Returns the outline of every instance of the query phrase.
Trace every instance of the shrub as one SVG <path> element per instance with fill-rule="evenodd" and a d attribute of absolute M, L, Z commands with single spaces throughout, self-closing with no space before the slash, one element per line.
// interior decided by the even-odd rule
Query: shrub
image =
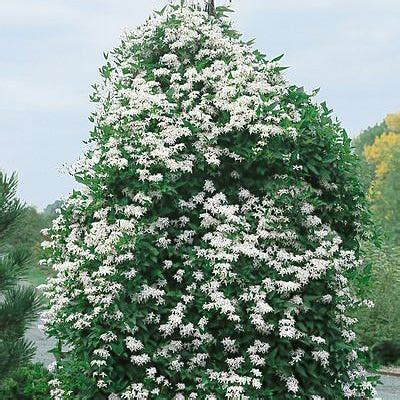
<path fill-rule="evenodd" d="M 363 189 L 357 174 L 357 161 L 350 148 L 350 141 L 325 104 L 315 104 L 312 95 L 284 81 L 279 59 L 269 60 L 242 40 L 225 15 L 227 8 L 217 8 L 214 16 L 184 4 L 167 8 L 138 29 L 127 33 L 101 69 L 104 83 L 96 87 L 91 99 L 97 104 L 88 150 L 72 172 L 84 188 L 72 194 L 48 234 L 49 262 L 58 273 L 44 288 L 52 306 L 46 316 L 46 330 L 71 350 L 59 359 L 52 391 L 57 398 L 204 399 L 331 399 L 366 398 L 373 394 L 373 379 L 366 376 L 363 353 L 358 347 L 349 312 L 362 303 L 349 290 L 348 277 L 358 265 L 358 239 L 369 219 Z M 83 376 L 92 383 L 86 389 L 78 388 L 75 382 Z M 78 371 L 71 367 L 75 360 L 81 363 Z"/>
<path fill-rule="evenodd" d="M 42 364 L 36 363 L 38 364 L 29 364 L 14 371 L 4 380 L 0 381 L 0 398 L 3 400 L 50 400 L 50 392 L 48 384 L 51 376 L 47 369 Z"/>

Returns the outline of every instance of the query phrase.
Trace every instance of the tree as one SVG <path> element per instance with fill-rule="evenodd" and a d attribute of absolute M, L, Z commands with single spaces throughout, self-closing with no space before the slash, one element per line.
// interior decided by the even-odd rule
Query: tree
<path fill-rule="evenodd" d="M 1 296 L 0 307 L 0 383 L 9 373 L 28 362 L 34 354 L 34 345 L 24 339 L 25 332 L 30 323 L 35 321 L 41 308 L 40 298 L 32 288 L 18 286 L 18 282 L 24 277 L 29 256 L 24 249 L 16 247 L 7 253 L 2 252 L 0 263 L 0 292 Z M 4 234 L 10 226 L 15 223 L 24 211 L 24 207 L 16 197 L 17 180 L 15 175 L 8 177 L 0 172 L 0 239 L 4 239 Z"/>
<path fill-rule="evenodd" d="M 364 151 L 365 147 L 374 143 L 375 139 L 379 137 L 386 132 L 388 129 L 385 121 L 381 121 L 383 122 L 379 123 L 372 127 L 369 127 L 363 131 L 354 139 L 353 143 L 355 150 L 356 154 L 362 159 L 364 158 Z"/>
<path fill-rule="evenodd" d="M 374 166 L 375 174 L 374 174 L 377 179 L 381 179 L 394 168 L 395 168 L 397 159 L 396 154 L 397 149 L 400 148 L 400 135 L 393 133 L 385 133 L 375 139 L 373 144 L 369 146 L 365 146 L 364 153 L 366 160 Z"/>
<path fill-rule="evenodd" d="M 43 212 L 44 215 L 48 216 L 53 219 L 55 217 L 57 209 L 61 208 L 63 203 L 62 200 L 56 200 L 54 203 L 47 205 Z"/>
<path fill-rule="evenodd" d="M 400 112 L 396 112 L 398 113 L 388 114 L 385 120 L 387 126 L 389 131 L 391 132 L 395 132 L 400 133 Z"/>
<path fill-rule="evenodd" d="M 5 232 L 4 239 L 4 245 L 11 248 L 18 246 L 25 248 L 33 257 L 32 262 L 34 263 L 38 261 L 38 255 L 41 251 L 41 247 L 40 245 L 43 239 L 41 231 L 49 227 L 54 216 L 53 214 L 40 213 L 33 207 L 25 207 L 22 211 L 17 221 Z"/>
<path fill-rule="evenodd" d="M 374 178 L 374 168 L 365 158 L 364 150 L 366 146 L 373 144 L 375 139 L 379 137 L 387 131 L 387 126 L 385 120 L 373 126 L 368 128 L 363 131 L 353 140 L 353 144 L 355 152 L 360 159 L 361 163 L 362 176 L 365 187 L 365 190 L 368 190 Z"/>
<path fill-rule="evenodd" d="M 96 86 L 92 99 L 96 104 L 88 150 L 72 172 L 83 187 L 66 201 L 48 234 L 49 262 L 57 273 L 44 288 L 51 305 L 45 323 L 48 333 L 59 340 L 58 359 L 51 391 L 54 398 L 111 399 L 321 399 L 370 398 L 373 394 L 373 380 L 364 370 L 364 354 L 357 344 L 350 312 L 363 303 L 352 294 L 347 280 L 358 266 L 359 240 L 370 223 L 364 191 L 357 172 L 358 164 L 345 131 L 334 121 L 326 104 L 315 104 L 312 95 L 284 80 L 279 59 L 269 60 L 242 40 L 225 14 L 229 9 L 217 6 L 213 15 L 184 3 L 167 7 L 138 29 L 126 34 L 100 71 L 105 82 Z"/>
<path fill-rule="evenodd" d="M 370 196 L 373 211 L 378 224 L 382 226 L 391 240 L 400 241 L 400 138 L 400 134 L 395 132 L 400 128 L 400 122 L 397 127 L 396 124 L 400 119 L 400 114 L 392 114 L 387 117 L 386 122 L 387 126 L 395 131 L 384 133 L 375 139 L 373 143 L 364 147 L 364 157 L 371 167 L 373 171 L 373 178 L 370 188 Z"/>
<path fill-rule="evenodd" d="M 398 363 L 399 356 L 400 319 L 397 312 L 400 286 L 399 274 L 400 202 L 399 196 L 400 190 L 400 113 L 387 115 L 384 122 L 375 128 L 364 131 L 355 141 L 357 152 L 363 160 L 364 174 L 368 176 L 367 185 L 371 207 L 377 225 L 382 228 L 382 242 L 378 248 L 367 242 L 363 244 L 364 256 L 367 265 L 375 265 L 369 280 L 362 279 L 362 289 L 368 291 L 368 296 L 374 301 L 374 308 L 367 310 L 359 310 L 356 315 L 359 321 L 357 330 L 363 343 L 370 346 L 373 357 L 383 363 Z"/>

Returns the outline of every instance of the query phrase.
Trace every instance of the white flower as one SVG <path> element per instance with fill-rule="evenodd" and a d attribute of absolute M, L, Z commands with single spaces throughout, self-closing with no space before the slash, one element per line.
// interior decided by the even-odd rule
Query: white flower
<path fill-rule="evenodd" d="M 108 77 L 95 90 L 96 109 L 93 114 L 94 127 L 85 153 L 71 171 L 83 185 L 65 203 L 51 229 L 47 230 L 44 246 L 52 255 L 45 265 L 53 266 L 55 275 L 42 287 L 50 307 L 43 315 L 44 329 L 71 342 L 99 341 L 87 359 L 99 389 L 106 389 L 119 372 L 113 367 L 116 356 L 128 370 L 118 387 L 127 388 L 109 396 L 110 400 L 168 398 L 250 400 L 262 396 L 264 383 L 270 379 L 269 352 L 274 356 L 280 340 L 293 347 L 280 361 L 287 372 L 276 385 L 294 397 L 300 397 L 299 381 L 289 372 L 309 357 L 326 368 L 337 355 L 329 337 L 306 334 L 307 320 L 329 304 L 334 304 L 331 321 L 342 332 L 339 341 L 350 343 L 343 356 L 346 367 L 331 376 L 350 398 L 367 398 L 372 391 L 355 349 L 353 326 L 357 320 L 348 315 L 348 308 L 362 302 L 352 297 L 347 273 L 359 266 L 356 253 L 346 249 L 339 234 L 330 225 L 330 215 L 345 209 L 337 202 L 331 206 L 327 199 L 334 198 L 340 184 L 321 179 L 316 187 L 302 168 L 307 163 L 301 150 L 307 137 L 324 140 L 321 133 L 324 129 L 341 139 L 341 132 L 306 94 L 289 85 L 279 72 L 279 63 L 265 60 L 233 34 L 227 18 L 211 17 L 203 10 L 189 9 L 186 2 L 183 7 L 168 7 L 136 30 L 126 33 L 120 46 L 109 55 L 102 74 Z M 64 389 L 64 383 L 55 379 L 51 385 L 51 396 L 58 400 L 75 396 Z M 310 129 L 299 129 L 304 110 L 315 118 Z M 63 366 L 62 359 L 53 372 L 58 377 Z M 71 355 L 78 357 L 82 348 L 70 348 Z M 199 0 L 188 1 L 196 6 L 205 4 Z M 307 386 L 300 391 L 310 397 Z M 333 171 L 338 183 L 344 180 Z M 303 341 L 309 347 L 297 348 Z M 319 396 L 312 396 L 312 400 L 324 400 Z"/>
<path fill-rule="evenodd" d="M 289 392 L 294 393 L 294 394 L 298 392 L 299 388 L 299 384 L 297 379 L 296 378 L 292 376 L 286 380 L 286 385 Z"/>
<path fill-rule="evenodd" d="M 143 347 L 144 347 L 142 342 L 132 337 L 127 337 L 125 340 L 126 347 L 132 352 L 137 352 L 143 349 Z"/>

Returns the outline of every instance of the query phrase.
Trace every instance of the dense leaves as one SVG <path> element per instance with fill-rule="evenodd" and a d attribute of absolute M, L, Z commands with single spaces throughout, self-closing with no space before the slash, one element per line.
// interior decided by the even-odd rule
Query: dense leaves
<path fill-rule="evenodd" d="M 4 174 L 0 172 L 0 235 L 3 235 L 5 230 L 19 217 L 22 211 L 23 207 L 19 200 L 15 196 L 16 189 L 17 185 L 17 178 L 15 174 L 10 177 L 8 177 Z"/>
<path fill-rule="evenodd" d="M 398 243 L 400 239 L 400 134 L 400 129 L 399 114 L 392 114 L 387 117 L 386 124 L 391 130 L 375 138 L 373 144 L 364 146 L 364 153 L 365 159 L 373 171 L 373 178 L 370 189 L 370 198 L 375 217 L 378 224 L 383 227 L 390 239 Z"/>
<path fill-rule="evenodd" d="M 367 398 L 373 395 L 373 380 L 364 370 L 365 357 L 352 329 L 355 322 L 350 313 L 363 302 L 352 294 L 347 280 L 359 266 L 358 255 L 360 237 L 368 238 L 370 221 L 363 187 L 358 175 L 358 162 L 350 147 L 350 141 L 325 104 L 314 104 L 313 95 L 284 81 L 279 58 L 270 60 L 242 40 L 225 15 L 228 8 L 217 8 L 214 16 L 184 3 L 167 7 L 134 32 L 128 32 L 100 70 L 104 83 L 94 86 L 93 101 L 96 105 L 88 150 L 71 172 L 84 188 L 72 194 L 48 233 L 49 263 L 58 274 L 44 287 L 52 308 L 44 315 L 47 332 L 58 339 L 56 377 L 52 382 L 52 397 L 59 399 L 74 397 L 88 399 L 183 399 L 323 399 Z"/>
<path fill-rule="evenodd" d="M 358 329 L 362 341 L 372 349 L 383 342 L 400 342 L 400 316 L 398 310 L 400 306 L 399 294 L 400 294 L 400 248 L 389 243 L 385 243 L 379 249 L 371 245 L 366 246 L 365 253 L 365 257 L 375 265 L 371 272 L 371 278 L 367 286 L 368 296 L 375 302 L 375 307 L 358 313 L 359 322 Z M 397 359 L 398 355 L 394 354 Z"/>
<path fill-rule="evenodd" d="M 379 128 L 371 128 L 363 132 L 355 141 L 356 149 L 364 161 L 364 172 L 367 176 L 369 199 L 377 226 L 381 228 L 381 235 L 382 243 L 378 248 L 368 242 L 363 245 L 364 256 L 367 265 L 374 265 L 370 271 L 370 279 L 364 279 L 356 285 L 361 289 L 368 291 L 368 297 L 373 300 L 375 307 L 371 309 L 358 312 L 357 316 L 360 321 L 357 328 L 362 342 L 371 348 L 371 357 L 385 364 L 399 362 L 400 330 L 399 309 L 400 287 L 399 242 L 400 236 L 400 113 L 389 114 Z"/>
<path fill-rule="evenodd" d="M 51 376 L 47 369 L 40 364 L 30 364 L 30 363 L 14 371 L 5 379 L 0 381 L 0 398 L 3 400 L 51 400 L 48 382 L 51 378 Z"/>
<path fill-rule="evenodd" d="M 4 247 L 4 239 L 0 247 L 0 293 L 1 297 L 0 304 L 0 383 L 10 373 L 30 360 L 35 351 L 33 345 L 24 339 L 24 335 L 30 323 L 36 320 L 41 309 L 41 302 L 36 292 L 32 288 L 18 286 L 20 280 L 26 275 L 29 255 L 22 247 Z M 17 181 L 15 175 L 8 177 L 0 172 L 0 240 L 4 238 L 4 233 L 14 225 L 23 212 L 23 206 L 15 196 Z"/>

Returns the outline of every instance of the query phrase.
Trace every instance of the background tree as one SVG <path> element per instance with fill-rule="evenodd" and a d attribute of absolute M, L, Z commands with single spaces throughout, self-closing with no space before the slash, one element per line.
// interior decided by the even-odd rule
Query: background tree
<path fill-rule="evenodd" d="M 380 136 L 384 133 L 387 132 L 387 128 L 386 121 L 383 121 L 379 123 L 362 131 L 353 141 L 353 145 L 356 153 L 360 158 L 364 159 L 364 148 L 368 145 L 372 145 L 375 139 Z"/>
<path fill-rule="evenodd" d="M 385 121 L 386 123 L 386 125 L 390 133 L 391 132 L 400 133 L 400 112 L 398 112 L 396 113 L 388 114 Z"/>
<path fill-rule="evenodd" d="M 56 211 L 62 207 L 63 203 L 63 201 L 61 200 L 56 200 L 56 201 L 46 206 L 47 207 L 43 210 L 43 214 L 52 220 L 54 219 L 56 215 Z"/>
<path fill-rule="evenodd" d="M 40 245 L 43 239 L 42 230 L 50 227 L 52 220 L 56 214 L 52 213 L 38 212 L 36 208 L 32 207 L 24 207 L 17 221 L 11 226 L 7 230 L 4 234 L 3 245 L 12 248 L 16 246 L 23 247 L 32 255 L 32 264 L 37 263 L 41 257 L 41 247 Z"/>
<path fill-rule="evenodd" d="M 362 180 L 365 186 L 365 190 L 368 190 L 371 184 L 374 177 L 374 168 L 365 158 L 364 152 L 365 146 L 373 144 L 375 139 L 380 136 L 387 131 L 387 126 L 385 121 L 382 122 L 366 129 L 359 134 L 352 142 L 355 152 L 360 159 L 361 163 L 362 176 Z"/>
<path fill-rule="evenodd" d="M 370 194 L 370 199 L 375 218 L 378 224 L 383 227 L 390 240 L 399 242 L 400 238 L 400 113 L 398 114 L 390 114 L 386 119 L 386 125 L 390 131 L 383 133 L 375 138 L 372 144 L 364 146 L 363 152 L 365 160 L 373 170 L 372 178 L 369 190 Z"/>
<path fill-rule="evenodd" d="M 32 285 L 37 286 L 45 282 L 46 277 L 51 275 L 51 270 L 39 264 L 39 262 L 44 256 L 43 250 L 41 246 L 43 239 L 43 232 L 50 227 L 52 221 L 56 215 L 55 211 L 59 204 L 59 201 L 47 207 L 43 212 L 38 212 L 36 208 L 32 207 L 26 207 L 22 210 L 21 214 L 16 222 L 10 226 L 4 234 L 3 245 L 4 250 L 11 249 L 17 246 L 30 254 L 29 264 L 26 268 L 26 279 Z"/>
<path fill-rule="evenodd" d="M 27 363 L 32 357 L 35 351 L 33 344 L 24 340 L 24 335 L 30 323 L 35 321 L 41 308 L 41 300 L 33 288 L 20 286 L 19 282 L 26 275 L 29 256 L 26 250 L 15 245 L 11 250 L 9 246 L 0 248 L 0 292 L 1 296 L 0 305 L 0 381 L 15 369 Z M 24 211 L 24 207 L 16 197 L 17 180 L 15 175 L 8 177 L 0 171 L 0 240 L 4 240 L 4 233 L 16 223 Z"/>
<path fill-rule="evenodd" d="M 367 291 L 375 306 L 371 309 L 358 311 L 357 316 L 359 322 L 357 330 L 363 343 L 372 348 L 371 355 L 384 364 L 391 364 L 400 362 L 400 322 L 398 310 L 400 306 L 398 299 L 400 299 L 400 266 L 399 262 L 400 246 L 400 112 L 387 115 L 384 122 L 375 127 L 365 130 L 354 142 L 357 152 L 363 161 L 363 173 L 366 177 L 365 181 L 375 222 L 382 230 L 382 242 L 379 248 L 368 242 L 363 244 L 365 264 L 374 266 L 370 273 L 370 280 L 362 282 L 361 289 Z"/>

